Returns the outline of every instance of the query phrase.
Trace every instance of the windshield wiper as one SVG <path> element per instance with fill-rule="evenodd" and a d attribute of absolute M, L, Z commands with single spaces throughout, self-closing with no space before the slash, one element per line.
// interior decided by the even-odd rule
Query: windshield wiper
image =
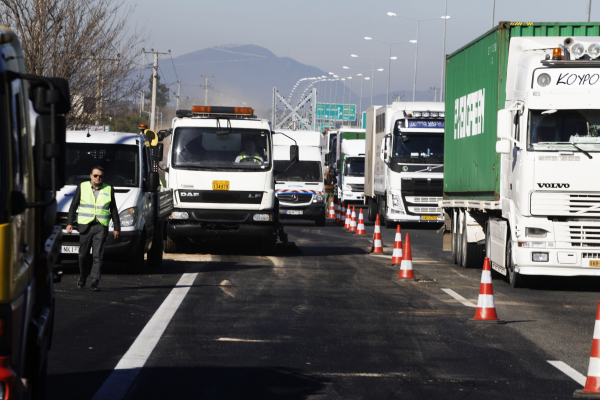
<path fill-rule="evenodd" d="M 570 144 L 584 154 L 590 159 L 594 158 L 589 154 L 589 153 L 573 143 L 568 143 Z"/>

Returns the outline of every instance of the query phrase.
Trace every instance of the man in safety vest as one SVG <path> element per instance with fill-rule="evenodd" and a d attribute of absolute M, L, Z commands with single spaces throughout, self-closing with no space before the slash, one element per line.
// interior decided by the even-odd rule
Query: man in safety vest
<path fill-rule="evenodd" d="M 260 163 L 258 164 L 263 164 L 263 160 L 260 156 L 255 150 L 255 144 L 251 141 L 247 141 L 245 147 L 245 151 L 242 151 L 239 156 L 235 159 L 235 163 L 246 162 L 246 163 L 251 162 Z"/>
<path fill-rule="evenodd" d="M 78 186 L 71 203 L 67 219 L 67 233 L 72 233 L 76 213 L 78 208 L 77 221 L 80 238 L 79 257 L 80 277 L 76 286 L 81 289 L 85 286 L 87 274 L 86 258 L 92 247 L 93 262 L 91 272 L 91 289 L 97 291 L 101 273 L 105 244 L 108 234 L 109 225 L 111 217 L 114 225 L 113 238 L 118 239 L 120 231 L 120 220 L 112 186 L 103 183 L 105 177 L 104 170 L 101 166 L 95 166 L 90 175 L 91 181 L 85 181 Z"/>

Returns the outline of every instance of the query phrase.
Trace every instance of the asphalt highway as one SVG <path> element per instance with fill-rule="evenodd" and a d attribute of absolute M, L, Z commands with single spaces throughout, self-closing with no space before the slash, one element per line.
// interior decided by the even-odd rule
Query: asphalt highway
<path fill-rule="evenodd" d="M 123 272 L 121 264 L 106 264 L 99 292 L 76 288 L 78 270 L 65 262 L 63 282 L 56 284 L 57 298 L 53 345 L 48 366 L 48 399 L 56 399 L 360 399 L 398 398 L 407 399 L 568 399 L 585 382 L 600 288 L 598 278 L 539 278 L 526 289 L 514 289 L 497 274 L 493 280 L 496 308 L 505 325 L 469 323 L 475 312 L 482 270 L 464 269 L 450 262 L 450 253 L 442 251 L 442 235 L 435 232 L 436 227 L 403 226 L 403 234 L 410 234 L 416 281 L 395 282 L 399 267 L 389 265 L 395 230 L 382 228 L 385 255 L 369 255 L 373 224 L 367 224 L 367 237 L 350 234 L 329 220 L 324 228 L 308 222 L 287 222 L 285 229 L 295 246 L 288 246 L 272 257 L 260 257 L 252 244 L 199 245 L 185 254 L 165 255 L 163 266 L 134 276 Z"/>

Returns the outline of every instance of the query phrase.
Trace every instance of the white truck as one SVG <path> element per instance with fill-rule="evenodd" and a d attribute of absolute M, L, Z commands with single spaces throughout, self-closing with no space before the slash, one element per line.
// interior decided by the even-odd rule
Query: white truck
<path fill-rule="evenodd" d="M 342 203 L 351 204 L 364 204 L 364 191 L 365 139 L 342 139 L 338 148 L 337 169 L 336 167 L 338 183 L 336 186 L 336 196 Z"/>
<path fill-rule="evenodd" d="M 152 171 L 153 159 L 150 154 L 152 139 L 145 135 L 132 133 L 85 131 L 68 131 L 66 137 L 66 163 L 65 185 L 57 194 L 57 223 L 63 227 L 63 239 L 60 260 L 77 259 L 79 250 L 79 235 L 75 224 L 73 234 L 67 234 L 66 229 L 67 216 L 72 198 L 79 184 L 90 179 L 90 173 L 93 166 L 99 165 L 105 168 L 106 183 L 113 186 L 121 225 L 121 235 L 116 241 L 109 233 L 105 248 L 105 260 L 127 263 L 129 270 L 134 273 L 142 272 L 144 265 L 144 257 L 146 253 L 149 267 L 158 267 L 162 264 L 164 232 L 166 228 L 166 220 L 173 208 L 172 191 L 160 189 L 157 172 Z M 158 143 L 156 135 L 151 131 L 154 136 L 154 148 L 162 149 L 162 144 Z M 114 228 L 111 220 L 109 231 Z M 162 158 L 159 150 L 159 156 L 157 162 Z"/>
<path fill-rule="evenodd" d="M 325 204 L 324 200 L 325 192 L 323 177 L 323 172 L 321 148 L 321 133 L 315 131 L 293 130 L 278 130 L 273 137 L 273 150 L 274 168 L 280 173 L 276 176 L 275 187 L 276 196 L 279 200 L 279 211 L 281 219 L 302 219 L 315 221 L 317 226 L 324 226 L 326 221 Z M 298 146 L 298 162 L 290 166 L 290 148 L 293 144 Z"/>
<path fill-rule="evenodd" d="M 445 221 L 438 203 L 442 198 L 442 181 L 444 172 L 444 102 L 395 102 L 385 107 L 377 106 L 367 109 L 365 179 L 365 201 L 368 205 L 368 220 L 374 221 L 378 213 L 382 224 L 389 228 L 394 227 L 401 222 L 424 223 L 440 223 Z"/>
<path fill-rule="evenodd" d="M 490 259 L 492 268 L 506 277 L 513 287 L 526 285 L 526 277 L 536 275 L 573 276 L 581 275 L 600 276 L 600 182 L 597 178 L 600 164 L 600 37 L 573 36 L 527 37 L 534 33 L 569 32 L 596 32 L 597 24 L 528 23 L 503 23 L 448 57 L 446 106 L 449 117 L 445 138 L 448 165 L 444 183 L 444 200 L 440 202 L 447 215 L 444 250 L 452 250 L 454 261 L 465 267 L 480 267 L 484 253 Z M 476 76 L 474 70 L 483 72 Z"/>
<path fill-rule="evenodd" d="M 165 251 L 174 253 L 180 251 L 180 246 L 191 240 L 220 240 L 237 239 L 258 241 L 262 254 L 274 254 L 277 237 L 284 242 L 288 241 L 279 221 L 279 205 L 275 195 L 274 178 L 277 173 L 273 165 L 271 124 L 268 120 L 256 118 L 253 108 L 238 107 L 194 106 L 191 110 L 177 110 L 171 132 L 171 146 L 168 156 L 165 176 L 167 187 L 174 190 L 174 211 L 168 221 Z M 290 163 L 297 162 L 298 148 L 295 144 L 288 147 Z"/>

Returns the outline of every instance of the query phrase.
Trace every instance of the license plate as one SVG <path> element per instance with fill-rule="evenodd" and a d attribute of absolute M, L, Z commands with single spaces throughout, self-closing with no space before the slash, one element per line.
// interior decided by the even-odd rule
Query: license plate
<path fill-rule="evenodd" d="M 213 180 L 212 185 L 213 190 L 229 190 L 229 181 L 214 181 Z"/>
<path fill-rule="evenodd" d="M 79 246 L 61 246 L 61 253 L 66 254 L 78 254 L 79 252 Z M 92 250 L 90 247 L 90 254 L 92 254 Z"/>
<path fill-rule="evenodd" d="M 286 214 L 289 215 L 303 215 L 303 210 L 286 210 Z"/>
<path fill-rule="evenodd" d="M 437 220 L 438 217 L 437 216 L 423 215 L 421 217 L 422 220 Z"/>
<path fill-rule="evenodd" d="M 589 260 L 589 266 L 592 267 L 600 267 L 600 260 Z"/>

